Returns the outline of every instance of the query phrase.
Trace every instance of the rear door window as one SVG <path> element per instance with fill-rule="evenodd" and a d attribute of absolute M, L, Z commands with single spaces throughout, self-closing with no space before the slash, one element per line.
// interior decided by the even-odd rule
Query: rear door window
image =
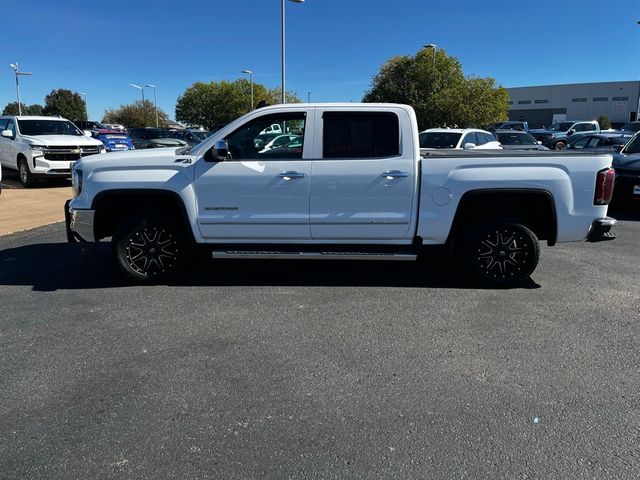
<path fill-rule="evenodd" d="M 395 113 L 387 112 L 324 112 L 323 117 L 323 158 L 370 158 L 391 157 L 400 155 L 399 119 Z"/>

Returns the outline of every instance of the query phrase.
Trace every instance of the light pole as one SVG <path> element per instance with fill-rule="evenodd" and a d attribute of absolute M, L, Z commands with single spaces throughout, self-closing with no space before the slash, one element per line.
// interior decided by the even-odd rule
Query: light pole
<path fill-rule="evenodd" d="M 85 105 L 86 120 L 88 121 L 89 118 L 88 113 L 87 98 L 87 94 L 83 92 L 79 92 L 78 94 L 82 97 L 83 97 L 84 107 Z"/>
<path fill-rule="evenodd" d="M 639 82 L 638 98 L 638 102 L 636 114 L 636 121 L 640 121 L 640 84 Z M 638 22 L 637 20 L 637 25 L 640 25 L 640 19 Z"/>
<path fill-rule="evenodd" d="M 129 85 L 141 91 L 142 98 L 142 102 L 143 114 L 145 126 L 146 126 L 146 107 L 144 93 L 144 89 L 143 87 L 136 84 L 134 84 L 130 83 Z"/>
<path fill-rule="evenodd" d="M 145 86 L 153 89 L 154 93 L 154 107 L 155 111 L 156 127 L 157 129 L 159 126 L 158 114 L 157 101 L 157 95 L 156 91 L 157 89 L 156 85 L 150 84 L 145 85 Z"/>
<path fill-rule="evenodd" d="M 311 92 L 308 92 L 308 102 L 306 103 L 310 103 Z"/>
<path fill-rule="evenodd" d="M 286 83 L 286 72 L 285 61 L 286 57 L 285 52 L 285 37 L 286 39 L 285 30 L 285 0 L 281 0 L 281 50 L 282 54 L 281 77 L 281 103 L 284 104 L 286 103 L 286 97 L 285 93 Z M 304 3 L 304 0 L 288 0 L 294 3 Z"/>
<path fill-rule="evenodd" d="M 432 49 L 433 56 L 432 54 L 433 63 L 434 69 L 435 67 L 435 56 L 437 45 L 435 44 L 428 44 L 423 46 L 423 47 L 428 49 Z"/>
<path fill-rule="evenodd" d="M 242 70 L 241 73 L 248 74 L 250 77 L 250 82 L 251 102 L 251 110 L 255 109 L 254 108 L 254 99 L 253 80 L 253 71 L 249 70 Z"/>
<path fill-rule="evenodd" d="M 14 64 L 10 64 L 10 67 L 14 70 L 15 74 L 16 82 L 16 88 L 17 98 L 19 113 L 20 117 L 22 115 L 21 110 L 21 103 L 19 87 L 19 76 L 29 76 L 33 74 L 29 72 L 20 72 L 18 63 L 17 62 Z"/>

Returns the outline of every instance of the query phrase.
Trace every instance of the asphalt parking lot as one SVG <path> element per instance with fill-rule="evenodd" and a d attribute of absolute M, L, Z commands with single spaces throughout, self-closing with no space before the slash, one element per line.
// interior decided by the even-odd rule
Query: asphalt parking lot
<path fill-rule="evenodd" d="M 640 292 L 638 288 L 640 215 L 622 213 L 616 241 L 597 244 L 566 244 L 544 249 L 532 282 L 517 289 L 479 289 L 451 274 L 448 261 L 437 254 L 416 264 L 364 263 L 224 262 L 201 264 L 188 278 L 170 285 L 142 287 L 124 285 L 109 263 L 107 246 L 81 255 L 79 246 L 65 244 L 62 223 L 0 238 L 0 479 L 113 478 L 634 478 L 640 477 Z"/>

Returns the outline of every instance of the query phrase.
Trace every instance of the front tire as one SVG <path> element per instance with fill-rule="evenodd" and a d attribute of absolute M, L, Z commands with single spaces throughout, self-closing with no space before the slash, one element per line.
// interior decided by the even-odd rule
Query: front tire
<path fill-rule="evenodd" d="M 554 146 L 554 150 L 559 151 L 565 150 L 566 149 L 566 145 L 564 142 L 560 141 L 561 142 L 557 142 Z"/>
<path fill-rule="evenodd" d="M 464 244 L 464 262 L 474 276 L 481 281 L 490 285 L 503 286 L 519 283 L 529 278 L 538 264 L 540 252 L 538 239 L 533 231 L 521 224 L 504 222 L 496 222 L 475 228 Z"/>
<path fill-rule="evenodd" d="M 35 185 L 36 181 L 34 176 L 29 169 L 29 167 L 26 158 L 20 158 L 18 162 L 18 167 L 19 179 L 24 188 L 29 188 Z"/>
<path fill-rule="evenodd" d="M 168 221 L 155 216 L 141 216 L 129 220 L 122 225 L 112 240 L 112 245 L 115 258 L 122 271 L 131 279 L 137 283 L 154 283 L 168 278 L 175 275 L 186 259 L 186 243 L 184 239 L 184 231 L 177 223 Z"/>

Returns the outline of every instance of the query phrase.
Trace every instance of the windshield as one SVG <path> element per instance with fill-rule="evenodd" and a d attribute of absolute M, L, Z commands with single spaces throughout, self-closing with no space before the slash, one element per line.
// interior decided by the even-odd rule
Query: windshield
<path fill-rule="evenodd" d="M 548 130 L 552 131 L 565 132 L 569 130 L 573 124 L 572 122 L 558 122 L 560 123 L 555 123 L 551 125 Z"/>
<path fill-rule="evenodd" d="M 27 120 L 19 119 L 18 122 L 20 132 L 24 135 L 30 136 L 47 135 L 65 135 L 81 136 L 85 135 L 71 122 L 62 120 Z"/>
<path fill-rule="evenodd" d="M 628 123 L 623 126 L 622 130 L 627 131 L 637 132 L 640 131 L 640 122 L 635 122 L 631 123 Z"/>
<path fill-rule="evenodd" d="M 419 136 L 420 148 L 456 148 L 461 137 L 461 133 L 447 132 L 422 132 Z"/>
<path fill-rule="evenodd" d="M 537 141 L 533 137 L 527 133 L 523 132 L 497 132 L 498 140 L 504 145 L 537 145 Z"/>
<path fill-rule="evenodd" d="M 622 153 L 627 154 L 635 154 L 640 153 L 640 133 L 637 133 L 629 143 L 622 151 Z"/>
<path fill-rule="evenodd" d="M 211 132 L 195 131 L 190 132 L 201 141 L 206 139 L 207 137 L 211 135 Z"/>

